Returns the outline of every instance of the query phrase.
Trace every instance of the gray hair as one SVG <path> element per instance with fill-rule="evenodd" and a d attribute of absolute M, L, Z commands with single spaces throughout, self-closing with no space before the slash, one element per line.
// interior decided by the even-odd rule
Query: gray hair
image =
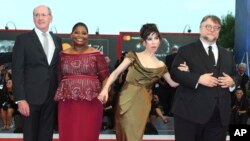
<path fill-rule="evenodd" d="M 238 67 L 244 67 L 242 68 L 246 69 L 246 63 L 242 63 L 244 62 L 240 63 Z"/>
<path fill-rule="evenodd" d="M 48 14 L 52 16 L 52 12 L 50 8 L 51 7 L 49 7 L 45 5 L 40 5 L 36 7 L 35 7 L 33 11 L 33 17 L 36 13 L 36 9 L 39 7 L 43 7 L 47 8 L 49 13 Z"/>

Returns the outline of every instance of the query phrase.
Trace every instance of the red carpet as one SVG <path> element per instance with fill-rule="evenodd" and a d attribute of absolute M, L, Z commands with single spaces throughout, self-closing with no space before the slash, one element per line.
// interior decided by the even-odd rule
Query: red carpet
<path fill-rule="evenodd" d="M 143 141 L 174 141 L 174 135 L 145 135 Z M 22 134 L 8 133 L 1 133 L 0 136 L 0 141 L 23 141 L 22 138 Z M 100 138 L 99 141 L 116 141 L 115 135 L 107 135 L 102 134 L 99 138 Z M 58 136 L 58 134 L 54 134 L 54 140 L 52 141 L 59 141 Z M 229 141 L 229 137 L 227 137 L 227 141 Z"/>

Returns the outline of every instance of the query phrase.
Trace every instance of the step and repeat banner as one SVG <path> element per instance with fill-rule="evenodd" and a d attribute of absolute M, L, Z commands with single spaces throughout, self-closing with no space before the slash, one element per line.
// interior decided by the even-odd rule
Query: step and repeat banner
<path fill-rule="evenodd" d="M 101 51 L 106 55 L 110 57 L 111 61 L 111 65 L 113 68 L 116 62 L 116 61 L 120 56 L 122 52 L 127 51 L 142 51 L 144 47 L 142 45 L 140 41 L 139 33 L 137 32 L 120 32 L 120 34 L 118 35 L 89 35 L 89 45 L 100 50 Z M 160 46 L 156 54 L 159 59 L 164 60 L 165 58 L 169 53 L 171 49 L 171 48 L 176 47 L 178 48 L 193 41 L 198 39 L 199 38 L 199 34 L 187 33 L 162 33 L 162 41 Z M 12 52 L 12 49 L 14 45 L 16 36 L 25 32 L 29 32 L 31 30 L 0 30 L 0 53 L 3 52 Z M 71 43 L 70 34 L 57 34 L 58 36 L 62 38 L 63 44 L 63 48 L 65 49 L 71 47 Z"/>
<path fill-rule="evenodd" d="M 199 38 L 199 34 L 183 33 L 162 33 L 162 41 L 158 50 L 156 53 L 156 56 L 160 59 L 164 61 L 166 56 L 169 54 L 172 48 L 178 48 L 184 45 L 192 42 L 198 39 Z M 121 44 L 121 51 L 127 51 L 125 52 L 132 51 L 136 51 L 140 52 L 140 51 L 144 50 L 144 48 L 141 43 L 141 39 L 140 38 L 139 33 L 133 32 L 120 32 L 120 37 L 122 41 Z"/>
<path fill-rule="evenodd" d="M 89 35 L 89 45 L 100 50 L 101 51 L 106 55 L 110 57 L 111 61 L 111 65 L 113 65 L 116 61 L 117 55 L 116 57 L 117 49 L 117 45 L 118 35 Z M 0 53 L 7 52 L 12 52 L 12 49 L 14 45 L 16 36 L 23 33 L 31 31 L 29 30 L 0 30 Z M 65 49 L 71 46 L 71 42 L 70 34 L 58 34 L 56 35 L 62 38 L 63 46 L 64 50 Z"/>

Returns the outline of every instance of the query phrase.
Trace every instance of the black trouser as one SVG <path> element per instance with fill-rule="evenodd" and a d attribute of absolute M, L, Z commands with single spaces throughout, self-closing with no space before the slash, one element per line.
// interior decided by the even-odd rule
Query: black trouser
<path fill-rule="evenodd" d="M 30 116 L 28 117 L 24 117 L 24 141 L 52 141 L 53 133 L 55 118 L 55 103 L 53 98 L 49 98 L 46 102 L 41 105 L 37 106 L 38 105 L 30 105 Z"/>
<path fill-rule="evenodd" d="M 181 117 L 176 115 L 174 115 L 175 140 L 178 141 L 225 141 L 226 139 L 226 135 L 228 126 L 223 126 L 221 123 L 220 119 L 219 112 L 218 108 L 216 108 L 212 116 L 208 122 L 204 124 L 200 124 L 192 122 Z"/>

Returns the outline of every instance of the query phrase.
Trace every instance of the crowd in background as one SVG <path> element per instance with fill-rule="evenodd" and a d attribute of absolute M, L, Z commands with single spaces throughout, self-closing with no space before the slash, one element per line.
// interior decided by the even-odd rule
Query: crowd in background
<path fill-rule="evenodd" d="M 15 127 L 14 118 L 14 116 L 18 114 L 17 110 L 17 106 L 15 103 L 13 93 L 13 88 L 12 75 L 11 68 L 6 65 L 2 64 L 0 66 L 0 105 L 0 114 L 2 125 L 1 129 L 3 130 L 7 130 Z"/>

